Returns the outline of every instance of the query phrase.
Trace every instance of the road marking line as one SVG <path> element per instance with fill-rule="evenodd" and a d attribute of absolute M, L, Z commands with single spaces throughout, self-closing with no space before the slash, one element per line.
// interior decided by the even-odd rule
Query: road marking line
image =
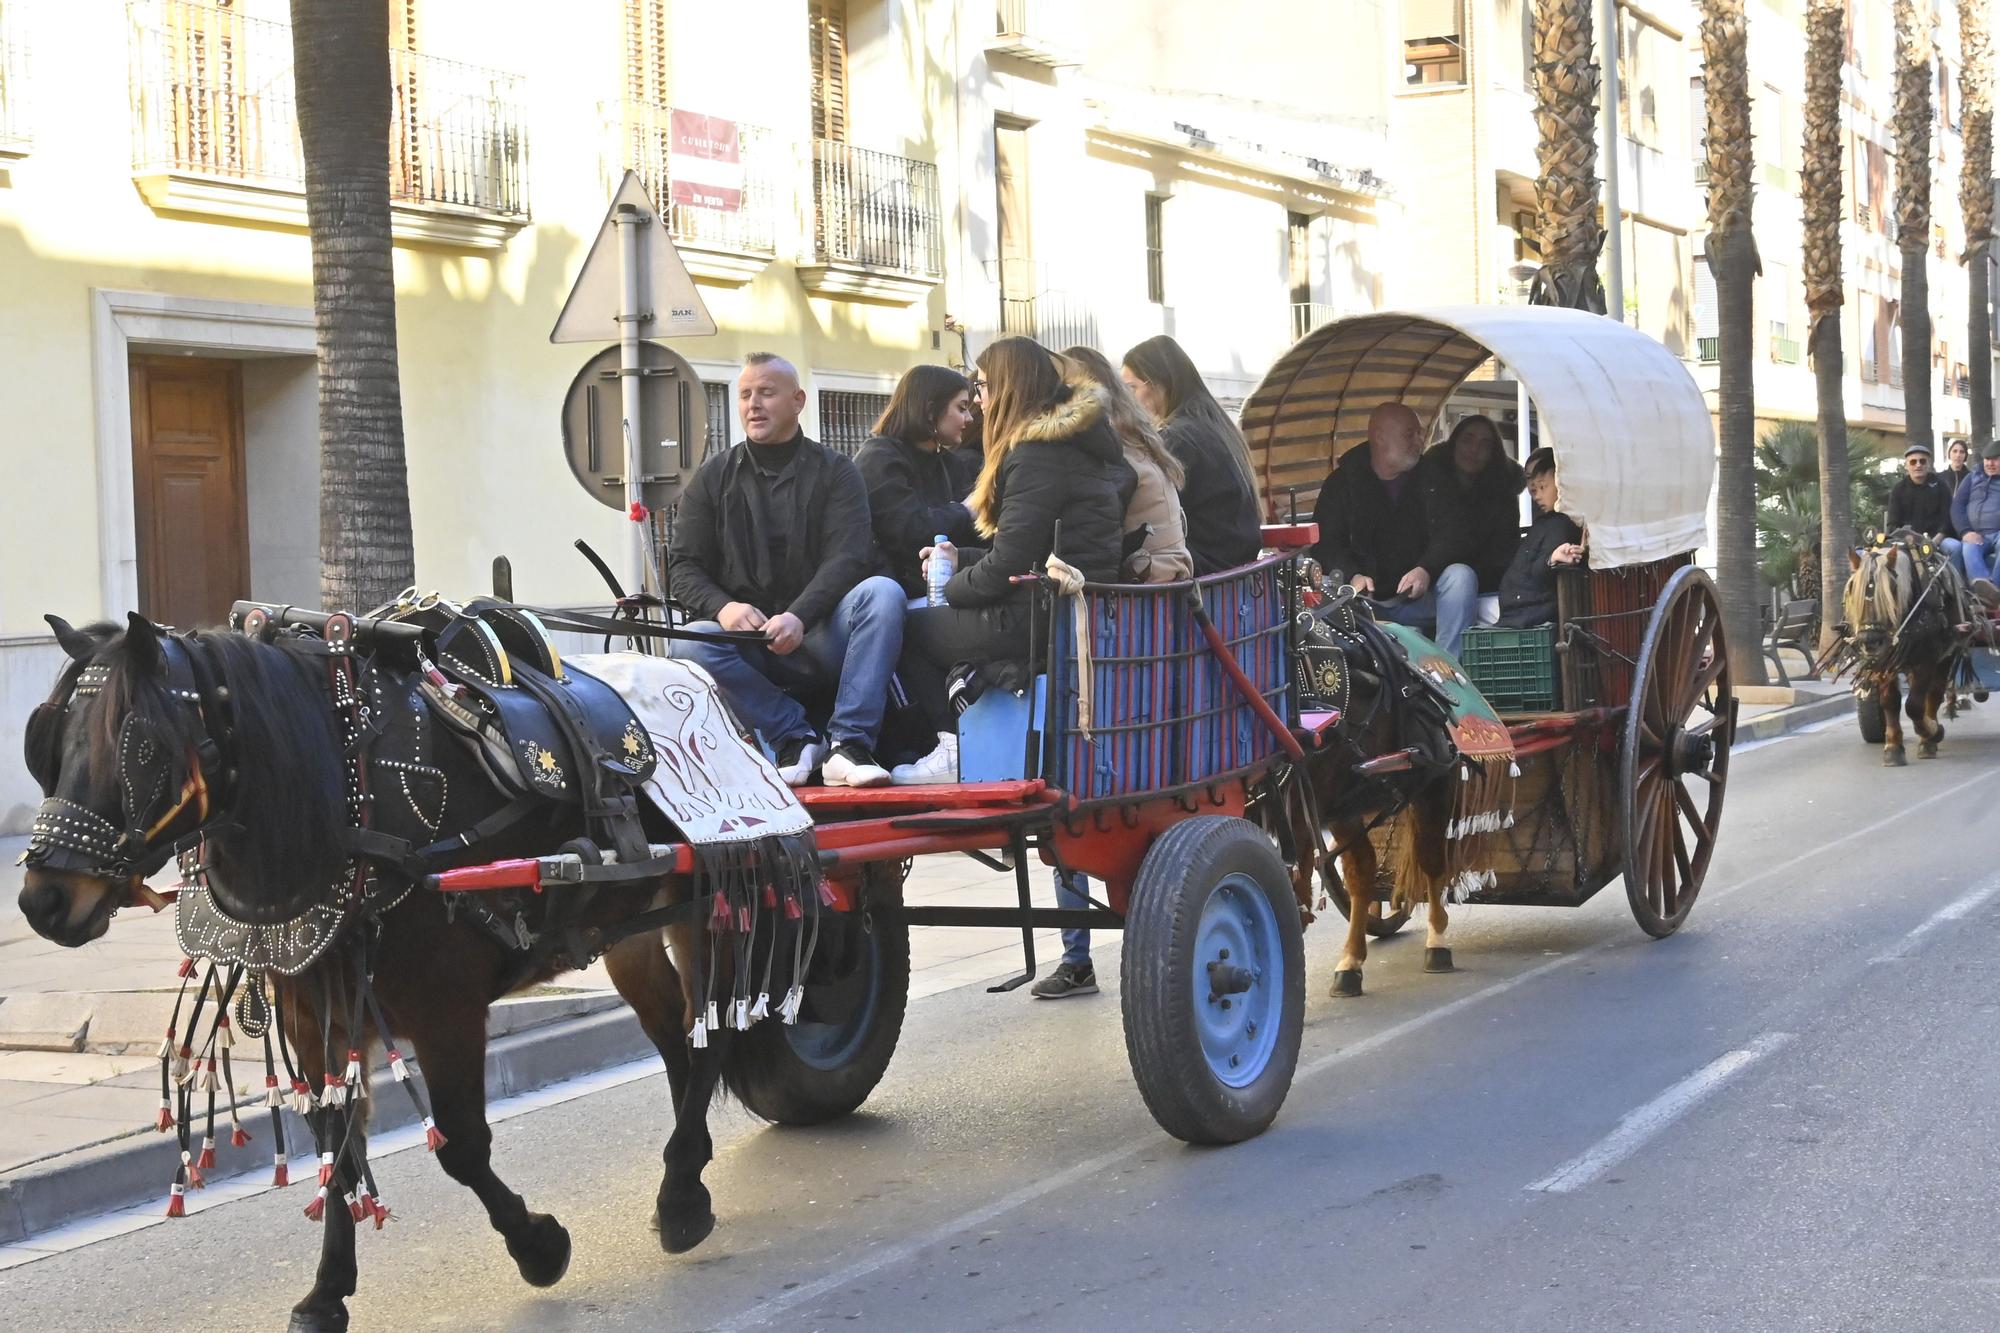
<path fill-rule="evenodd" d="M 1718 1058 L 1623 1117 L 1614 1131 L 1584 1153 L 1561 1166 L 1554 1173 L 1526 1187 L 1530 1192 L 1569 1193 L 1583 1188 L 1607 1170 L 1621 1162 L 1750 1065 L 1784 1047 L 1794 1034 L 1776 1032 L 1766 1034 L 1747 1046 Z"/>
<path fill-rule="evenodd" d="M 1924 936 L 1943 924 L 1964 918 L 2000 892 L 2000 878 L 1996 878 L 1984 885 L 1969 892 L 1940 909 L 1909 932 L 1893 946 L 1869 960 L 1871 964 L 1880 964 L 1899 960 L 1907 956 Z"/>

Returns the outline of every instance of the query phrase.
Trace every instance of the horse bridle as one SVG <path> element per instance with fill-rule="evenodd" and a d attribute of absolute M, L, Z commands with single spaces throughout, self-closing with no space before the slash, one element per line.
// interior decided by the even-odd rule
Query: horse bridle
<path fill-rule="evenodd" d="M 122 825 L 80 803 L 56 795 L 64 727 L 73 706 L 100 693 L 111 675 L 109 666 L 87 663 L 71 677 L 68 690 L 37 707 L 25 732 L 25 758 L 45 797 L 33 822 L 23 864 L 122 880 L 149 877 L 216 824 L 235 775 L 223 748 L 232 738 L 228 690 L 215 677 L 194 639 L 160 630 L 157 640 L 166 666 L 165 697 L 195 712 L 198 739 L 184 758 L 185 774 L 177 791 L 172 783 L 177 757 L 157 725 L 134 709 L 120 725 L 117 748 Z M 191 806 L 197 814 L 193 827 L 175 837 L 168 836 Z"/>

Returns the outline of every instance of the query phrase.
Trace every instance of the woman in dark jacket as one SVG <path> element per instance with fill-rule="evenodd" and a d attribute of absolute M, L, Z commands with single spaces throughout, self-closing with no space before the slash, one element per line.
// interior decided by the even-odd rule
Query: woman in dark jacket
<path fill-rule="evenodd" d="M 1557 494 L 1555 458 L 1551 449 L 1541 448 L 1530 455 L 1526 467 L 1527 483 L 1538 515 L 1521 543 L 1500 582 L 1500 625 L 1523 628 L 1552 623 L 1557 611 L 1557 569 L 1579 563 L 1583 557 L 1582 533 L 1571 518 L 1555 509 Z"/>
<path fill-rule="evenodd" d="M 924 363 L 904 374 L 871 437 L 854 459 L 867 487 L 873 530 L 887 570 L 911 599 L 927 596 L 921 554 L 941 533 L 954 543 L 968 546 L 980 544 L 970 511 L 962 501 L 973 483 L 953 452 L 961 442 L 971 419 L 969 379 L 948 367 Z"/>
<path fill-rule="evenodd" d="M 1261 522 L 1253 468 L 1242 432 L 1209 391 L 1191 359 L 1174 339 L 1161 334 L 1135 345 L 1123 358 L 1123 379 L 1139 401 L 1160 424 L 1165 446 L 1181 462 L 1186 474 L 1181 498 L 1186 519 L 1187 541 L 1197 576 L 1253 562 L 1261 550 Z"/>
<path fill-rule="evenodd" d="M 1478 579 L 1480 593 L 1496 592 L 1521 542 L 1519 497 L 1527 482 L 1521 466 L 1503 454 L 1498 426 L 1487 416 L 1475 414 L 1460 420 L 1445 441 L 1426 451 L 1421 465 L 1436 470 L 1456 492 L 1465 527 L 1460 536 L 1460 548 Z"/>
<path fill-rule="evenodd" d="M 1053 553 L 1094 581 L 1116 581 L 1121 561 L 1124 512 L 1137 482 L 1094 386 L 1030 338 L 1008 336 L 993 343 L 977 359 L 985 400 L 985 462 L 968 502 L 978 532 L 990 541 L 987 550 L 945 548 L 957 569 L 945 588 L 947 606 L 914 608 L 906 618 L 901 678 L 914 703 L 927 714 L 941 742 L 929 757 L 894 771 L 899 784 L 956 781 L 957 741 L 945 681 L 953 666 L 1020 659 L 1027 641 L 1032 599 L 1028 589 L 1011 584 L 1014 576 L 1041 572 Z"/>

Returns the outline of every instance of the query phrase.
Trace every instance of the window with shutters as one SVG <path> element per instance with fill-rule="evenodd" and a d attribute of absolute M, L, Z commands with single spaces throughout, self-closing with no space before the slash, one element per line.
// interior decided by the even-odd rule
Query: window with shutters
<path fill-rule="evenodd" d="M 1697 360 L 1705 365 L 1719 362 L 1719 312 L 1713 274 L 1706 259 L 1701 257 L 1694 262 L 1694 317 Z"/>
<path fill-rule="evenodd" d="M 1885 340 L 1889 372 L 1888 377 L 1890 388 L 1902 389 L 1904 372 L 1899 307 L 1892 301 L 1885 306 Z"/>
<path fill-rule="evenodd" d="M 706 424 L 703 460 L 725 451 L 732 446 L 730 425 L 733 409 L 731 383 L 707 381 L 703 384 L 705 400 Z"/>
<path fill-rule="evenodd" d="M 848 92 L 845 0 L 808 0 L 812 135 L 817 140 L 848 141 Z"/>
<path fill-rule="evenodd" d="M 1457 84 L 1464 82 L 1463 14 L 1461 0 L 1403 0 L 1402 27 L 1405 82 L 1410 85 Z"/>
<path fill-rule="evenodd" d="M 1149 193 L 1145 197 L 1144 218 L 1146 257 L 1147 301 L 1156 304 L 1164 304 L 1165 297 L 1164 270 L 1164 230 L 1163 219 L 1165 196 Z"/>
<path fill-rule="evenodd" d="M 625 0 L 625 97 L 628 102 L 664 106 L 671 102 L 670 53 L 668 38 L 668 0 Z"/>

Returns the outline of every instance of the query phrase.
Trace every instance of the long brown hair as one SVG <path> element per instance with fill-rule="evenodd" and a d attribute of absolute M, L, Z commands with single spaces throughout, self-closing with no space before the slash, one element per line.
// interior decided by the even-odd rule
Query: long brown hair
<path fill-rule="evenodd" d="M 991 537 L 997 529 L 994 492 L 1001 465 L 1028 425 L 1071 393 L 1056 355 L 1031 338 L 1016 335 L 999 338 L 980 353 L 976 365 L 987 381 L 984 393 L 984 463 L 967 504 L 980 531 Z"/>
<path fill-rule="evenodd" d="M 1258 490 L 1247 444 L 1237 424 L 1214 398 L 1185 350 L 1169 335 L 1157 335 L 1134 346 L 1124 356 L 1124 367 L 1141 380 L 1160 390 L 1162 401 L 1161 426 L 1180 421 L 1195 422 L 1218 436 L 1246 489 L 1254 496 Z"/>
<path fill-rule="evenodd" d="M 926 444 L 935 439 L 937 422 L 958 395 L 970 392 L 970 382 L 966 376 L 947 366 L 926 363 L 913 366 L 898 382 L 887 406 L 873 427 L 873 433 L 913 444 Z"/>
<path fill-rule="evenodd" d="M 1108 359 L 1094 348 L 1074 346 L 1065 350 L 1063 356 L 1101 389 L 1107 408 L 1107 419 L 1125 447 L 1140 453 L 1159 467 L 1174 490 L 1179 491 L 1185 484 L 1185 467 L 1165 446 L 1158 428 L 1134 397 Z"/>

